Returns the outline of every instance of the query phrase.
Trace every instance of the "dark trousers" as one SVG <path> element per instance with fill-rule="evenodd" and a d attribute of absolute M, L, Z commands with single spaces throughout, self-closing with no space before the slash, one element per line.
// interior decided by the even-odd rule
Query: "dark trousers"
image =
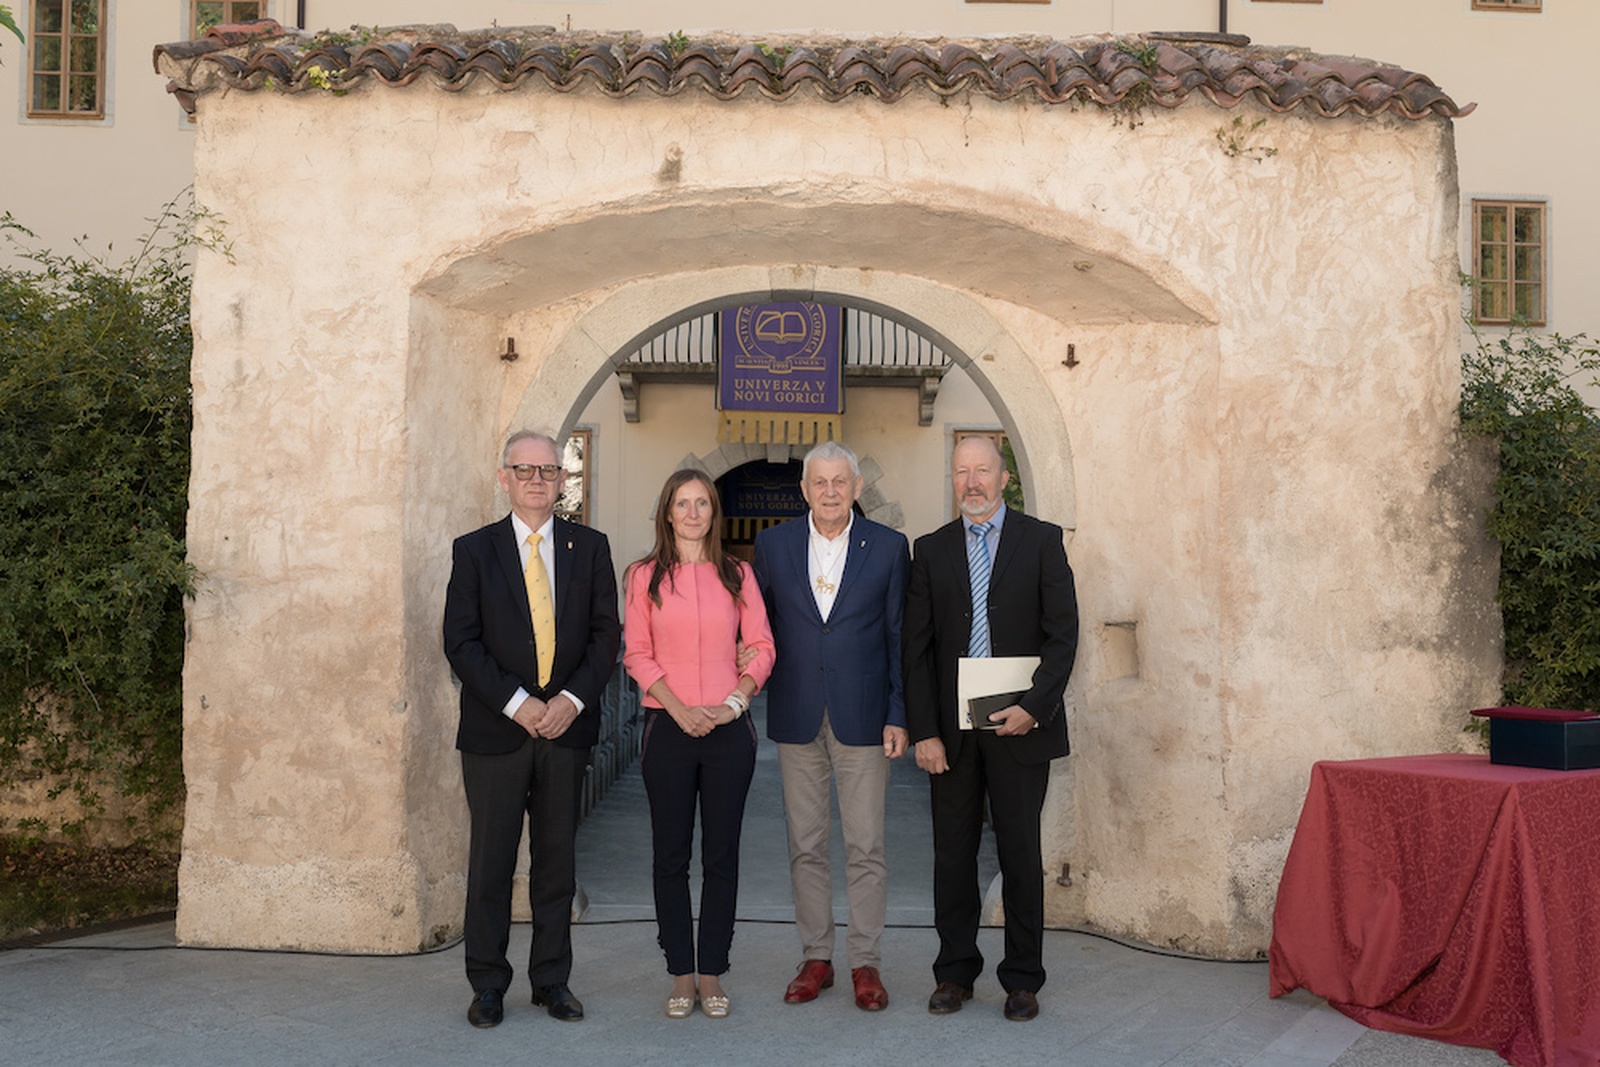
<path fill-rule="evenodd" d="M 741 827 L 747 795 L 754 774 L 757 738 L 751 719 L 746 714 L 700 738 L 688 737 L 667 712 L 648 708 L 640 769 L 650 804 L 653 842 L 653 888 L 659 940 L 671 975 L 722 975 L 728 970 L 737 899 Z M 702 871 L 698 947 L 694 935 L 689 879 L 697 802 L 700 814 Z"/>
<path fill-rule="evenodd" d="M 470 845 L 465 916 L 465 958 L 467 975 L 474 991 L 509 989 L 513 972 L 507 958 L 513 877 L 525 818 L 529 829 L 531 860 L 529 888 L 533 933 L 527 976 L 534 987 L 568 982 L 572 968 L 571 910 L 575 887 L 575 837 L 588 750 L 570 748 L 529 736 L 516 752 L 498 756 L 461 752 L 463 777 L 470 815 Z"/>
<path fill-rule="evenodd" d="M 1003 989 L 1038 992 L 1046 978 L 1042 960 L 1044 908 L 1040 823 L 1049 777 L 1049 763 L 1021 764 L 1009 753 L 1005 740 L 983 730 L 965 735 L 960 751 L 950 771 L 930 777 L 934 856 L 934 911 L 941 947 L 933 969 L 936 982 L 950 981 L 970 989 L 982 971 L 984 961 L 976 943 L 983 903 L 977 868 L 985 795 L 989 803 L 1002 878 L 1005 955 L 996 972 Z"/>

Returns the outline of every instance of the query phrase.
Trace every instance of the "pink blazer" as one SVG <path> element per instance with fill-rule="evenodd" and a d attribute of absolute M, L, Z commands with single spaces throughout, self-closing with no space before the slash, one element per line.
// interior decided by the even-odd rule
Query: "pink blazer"
<path fill-rule="evenodd" d="M 775 662 L 775 648 L 762 596 L 750 565 L 740 561 L 743 583 L 740 603 L 736 603 L 719 580 L 712 563 L 678 565 L 658 586 L 662 602 L 659 607 L 649 598 L 649 566 L 633 566 L 628 573 L 625 592 L 624 667 L 639 686 L 645 706 L 662 707 L 647 691 L 662 678 L 675 696 L 689 706 L 720 704 L 736 686 L 741 673 L 736 666 L 736 644 L 740 639 L 759 654 L 743 672 L 764 686 Z"/>

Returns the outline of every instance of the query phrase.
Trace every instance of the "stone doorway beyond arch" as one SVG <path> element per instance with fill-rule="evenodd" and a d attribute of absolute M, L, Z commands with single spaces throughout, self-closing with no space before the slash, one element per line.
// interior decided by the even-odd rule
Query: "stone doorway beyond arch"
<path fill-rule="evenodd" d="M 799 483 L 798 465 L 813 445 L 749 444 L 741 442 L 726 442 L 701 455 L 689 454 L 680 466 L 703 471 L 720 485 L 731 473 L 757 463 L 778 466 L 794 465 L 794 485 Z M 880 485 L 884 476 L 883 467 L 871 456 L 857 453 L 863 481 L 862 493 L 857 502 L 858 510 L 866 517 L 894 529 L 901 529 L 905 526 L 904 509 L 899 501 L 887 499 Z M 752 519 L 772 519 L 765 526 L 804 513 L 802 509 L 787 513 L 775 510 L 769 515 L 751 514 Z M 762 526 L 753 524 L 748 537 L 739 537 L 740 541 L 751 541 Z M 724 500 L 724 514 L 729 515 L 728 503 Z"/>
<path fill-rule="evenodd" d="M 745 561 L 753 561 L 755 538 L 764 530 L 805 515 L 807 507 L 800 485 L 803 465 L 799 458 L 791 458 L 781 463 L 758 460 L 737 465 L 714 481 L 721 501 L 722 519 L 722 542 L 724 550 Z"/>

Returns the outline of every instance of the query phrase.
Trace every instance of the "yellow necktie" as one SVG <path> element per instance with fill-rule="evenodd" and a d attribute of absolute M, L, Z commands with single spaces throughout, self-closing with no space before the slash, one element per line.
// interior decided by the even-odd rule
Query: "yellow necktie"
<path fill-rule="evenodd" d="M 529 601 L 539 674 L 540 687 L 548 685 L 552 674 L 555 640 L 555 620 L 548 574 L 540 553 L 541 535 L 536 532 L 530 534 L 527 540 L 530 551 L 525 573 L 525 584 Z"/>

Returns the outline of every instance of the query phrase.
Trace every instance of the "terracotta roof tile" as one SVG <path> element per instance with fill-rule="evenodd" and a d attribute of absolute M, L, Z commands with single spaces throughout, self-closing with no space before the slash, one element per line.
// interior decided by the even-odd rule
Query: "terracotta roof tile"
<path fill-rule="evenodd" d="M 1199 99 L 1227 109 L 1248 98 L 1276 112 L 1299 110 L 1322 116 L 1395 114 L 1410 119 L 1464 116 L 1473 106 L 1459 106 L 1424 75 L 1373 61 L 1252 45 L 1246 37 L 1212 34 L 1160 34 L 1056 40 L 1029 38 L 984 41 L 793 39 L 765 41 L 723 34 L 692 42 L 619 35 L 560 33 L 544 27 L 462 33 L 449 26 L 397 27 L 362 36 L 288 34 L 272 19 L 215 28 L 203 39 L 157 46 L 155 68 L 172 79 L 169 89 L 190 112 L 197 96 L 216 88 L 296 93 L 326 87 L 330 75 L 344 88 L 365 82 L 399 87 L 426 76 L 449 90 L 460 90 L 480 80 L 506 91 L 532 85 L 564 92 L 586 89 L 621 98 L 642 91 L 667 97 L 691 90 L 727 100 L 751 94 L 782 100 L 802 91 L 834 102 L 864 93 L 887 103 L 920 91 L 945 96 L 968 91 L 998 99 L 1027 98 L 1047 104 L 1077 103 L 1175 108 Z"/>

